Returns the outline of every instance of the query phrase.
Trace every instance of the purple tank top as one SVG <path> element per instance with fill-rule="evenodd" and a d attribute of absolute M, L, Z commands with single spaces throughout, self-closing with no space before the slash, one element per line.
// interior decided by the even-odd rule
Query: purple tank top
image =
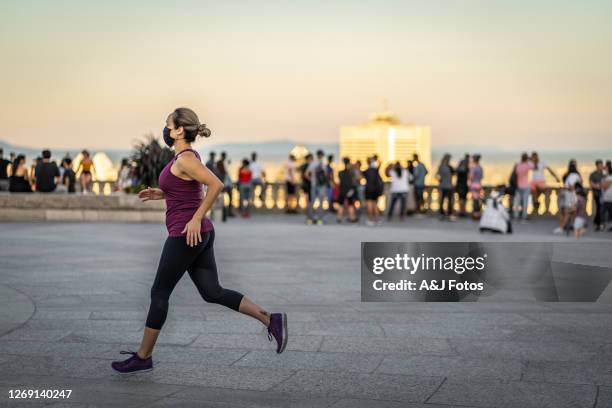
<path fill-rule="evenodd" d="M 193 149 L 185 149 L 175 155 L 173 159 L 166 165 L 160 174 L 158 181 L 160 189 L 164 191 L 166 202 L 166 225 L 169 236 L 185 236 L 187 233 L 181 233 L 186 225 L 192 218 L 194 214 L 200 205 L 203 198 L 203 193 L 202 184 L 195 180 L 184 180 L 171 173 L 170 168 L 178 156 L 186 151 L 192 151 L 199 160 L 200 158 L 199 154 Z M 213 224 L 207 217 L 203 217 L 201 224 L 201 233 L 213 230 Z"/>

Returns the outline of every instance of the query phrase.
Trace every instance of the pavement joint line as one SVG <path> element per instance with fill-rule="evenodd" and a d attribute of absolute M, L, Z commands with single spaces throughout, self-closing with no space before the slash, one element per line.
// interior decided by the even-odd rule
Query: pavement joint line
<path fill-rule="evenodd" d="M 156 400 L 151 402 L 152 401 L 147 402 L 140 406 L 140 407 L 144 408 L 154 403 L 160 402 L 162 400 L 166 398 L 172 398 L 173 395 L 180 392 L 189 387 L 190 386 L 184 385 L 186 386 L 178 385 L 176 386 L 180 387 L 178 390 L 174 391 L 169 394 L 164 396 L 160 396 L 160 398 Z"/>
<path fill-rule="evenodd" d="M 447 378 L 446 376 L 445 376 L 440 383 L 430 395 L 425 399 L 424 403 L 427 403 L 431 397 L 437 393 L 445 382 L 446 382 Z"/>
<path fill-rule="evenodd" d="M 327 407 L 325 408 L 329 408 L 336 404 L 344 398 L 342 397 L 333 397 L 331 402 L 325 406 Z"/>
<path fill-rule="evenodd" d="M 286 378 L 277 383 L 274 384 L 269 387 L 264 391 L 261 392 L 266 392 L 274 388 L 279 386 L 283 383 L 287 381 L 296 375 L 300 370 L 299 369 L 297 370 L 292 370 L 292 373 Z"/>
<path fill-rule="evenodd" d="M 3 285 L 25 296 L 32 304 L 34 309 L 32 313 L 28 318 L 27 320 L 10 330 L 6 332 L 1 334 L 0 337 L 1 338 L 21 328 L 32 320 L 33 317 L 36 313 L 37 309 L 37 305 L 35 300 L 27 293 L 10 285 L 4 284 Z"/>
<path fill-rule="evenodd" d="M 548 381 L 528 380 L 524 380 L 520 381 L 520 382 L 528 384 L 539 384 L 562 385 L 567 385 L 590 386 L 596 387 L 603 386 L 608 386 L 612 387 L 612 383 L 608 384 L 596 384 L 592 383 L 570 382 L 558 382 Z M 512 382 L 519 382 L 517 381 L 509 381 Z"/>
<path fill-rule="evenodd" d="M 374 369 L 370 371 L 370 373 L 375 374 L 381 374 L 376 371 L 380 368 L 380 367 L 384 361 L 386 357 L 385 355 L 382 355 L 380 360 Z"/>
<path fill-rule="evenodd" d="M 383 326 L 378 322 L 376 322 L 376 325 L 381 329 L 383 336 L 381 337 L 388 337 L 386 332 Z"/>
<path fill-rule="evenodd" d="M 600 391 L 600 387 L 598 384 L 596 388 L 596 393 L 594 401 L 592 408 L 596 408 L 598 404 L 599 395 Z"/>
<path fill-rule="evenodd" d="M 243 354 L 237 359 L 228 365 L 229 366 L 233 366 L 251 352 L 250 350 L 248 351 L 247 351 Z"/>
<path fill-rule="evenodd" d="M 322 352 L 322 348 L 324 343 L 327 336 L 321 336 L 321 339 L 317 347 L 316 352 Z"/>

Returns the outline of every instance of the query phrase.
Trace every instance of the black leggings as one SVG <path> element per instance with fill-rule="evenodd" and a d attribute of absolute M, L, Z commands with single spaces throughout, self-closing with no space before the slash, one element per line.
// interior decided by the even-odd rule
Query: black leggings
<path fill-rule="evenodd" d="M 215 232 L 211 231 L 202 233 L 202 241 L 195 246 L 191 247 L 187 245 L 185 236 L 173 237 L 167 237 L 164 245 L 155 279 L 151 291 L 151 302 L 146 322 L 146 327 L 159 330 L 163 325 L 167 317 L 170 294 L 186 270 L 203 298 L 207 302 L 220 304 L 232 309 L 238 311 L 243 295 L 235 291 L 222 288 L 219 283 L 213 248 Z"/>

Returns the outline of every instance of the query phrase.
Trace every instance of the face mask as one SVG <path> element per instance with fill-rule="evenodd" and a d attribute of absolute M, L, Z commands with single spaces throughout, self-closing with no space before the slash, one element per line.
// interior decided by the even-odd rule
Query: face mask
<path fill-rule="evenodd" d="M 170 131 L 171 131 L 168 127 L 164 127 L 163 132 L 163 138 L 168 147 L 172 147 L 174 143 L 174 139 L 170 136 Z"/>

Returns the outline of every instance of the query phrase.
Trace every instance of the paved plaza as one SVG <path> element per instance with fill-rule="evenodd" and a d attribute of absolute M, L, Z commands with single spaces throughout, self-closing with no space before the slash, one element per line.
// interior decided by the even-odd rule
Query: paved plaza
<path fill-rule="evenodd" d="M 587 303 L 360 303 L 360 241 L 570 241 L 574 238 L 550 235 L 556 221 L 548 218 L 517 226 L 515 235 L 481 235 L 472 221 L 444 222 L 431 218 L 370 228 L 358 225 L 305 226 L 302 217 L 258 214 L 251 220 L 232 219 L 226 224 L 216 221 L 215 253 L 222 285 L 243 292 L 268 310 L 288 312 L 290 338 L 286 352 L 277 356 L 261 323 L 217 305 L 205 304 L 186 273 L 171 296 L 169 314 L 154 353 L 154 371 L 124 378 L 111 372 L 110 361 L 127 357 L 118 351 L 138 349 L 149 303 L 149 293 L 166 233 L 162 224 L 0 222 L 0 406 L 103 407 L 314 407 L 352 408 L 545 407 L 612 407 L 612 305 Z M 69 400 L 9 400 L 9 389 L 72 389 Z M 590 234 L 583 241 L 611 242 L 612 233 Z"/>

